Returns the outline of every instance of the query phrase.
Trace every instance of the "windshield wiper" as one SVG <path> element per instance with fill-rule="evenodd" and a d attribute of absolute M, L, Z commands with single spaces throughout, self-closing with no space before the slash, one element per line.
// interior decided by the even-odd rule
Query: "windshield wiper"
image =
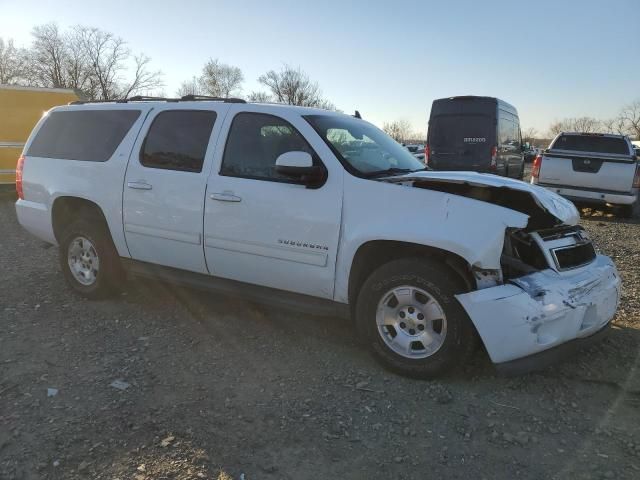
<path fill-rule="evenodd" d="M 378 170 L 364 173 L 365 178 L 371 178 L 381 176 L 411 173 L 422 171 L 426 171 L 428 168 L 415 169 L 417 170 L 393 167 L 386 169 L 382 170 Z"/>

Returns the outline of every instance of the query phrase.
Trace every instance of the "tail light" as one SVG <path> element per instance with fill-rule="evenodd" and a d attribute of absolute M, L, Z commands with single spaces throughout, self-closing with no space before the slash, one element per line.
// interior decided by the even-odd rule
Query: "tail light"
<path fill-rule="evenodd" d="M 534 160 L 532 167 L 531 176 L 533 178 L 539 178 L 540 170 L 542 162 L 542 155 L 537 155 Z"/>
<path fill-rule="evenodd" d="M 19 199 L 24 200 L 23 183 L 23 172 L 25 159 L 24 155 L 21 155 L 18 160 L 16 167 L 16 191 Z"/>
<path fill-rule="evenodd" d="M 636 168 L 635 174 L 633 182 L 632 188 L 640 188 L 640 164 L 638 164 Z"/>
<path fill-rule="evenodd" d="M 431 151 L 430 146 L 427 144 L 425 147 L 425 165 L 428 165 L 429 163 Z"/>
<path fill-rule="evenodd" d="M 497 146 L 493 146 L 491 152 L 491 159 L 489 169 L 493 171 L 497 170 Z"/>

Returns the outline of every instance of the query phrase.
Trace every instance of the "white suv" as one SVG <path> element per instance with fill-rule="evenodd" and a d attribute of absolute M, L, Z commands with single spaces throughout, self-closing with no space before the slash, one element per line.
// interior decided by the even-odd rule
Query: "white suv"
<path fill-rule="evenodd" d="M 42 118 L 30 137 L 17 167 L 17 213 L 20 223 L 35 236 L 60 247 L 60 265 L 71 288 L 88 298 L 104 297 L 119 286 L 125 272 L 148 275 L 261 300 L 302 307 L 317 313 L 339 313 L 355 317 L 359 334 L 383 364 L 406 375 L 430 377 L 468 359 L 479 337 L 493 362 L 510 371 L 543 367 L 566 348 L 600 336 L 614 315 L 619 301 L 620 280 L 611 259 L 597 254 L 583 229 L 576 225 L 579 217 L 574 205 L 548 190 L 514 180 L 467 172 L 428 172 L 408 151 L 370 123 L 348 115 L 316 109 L 189 96 L 171 100 L 132 99 L 125 102 L 78 104 L 55 108 Z"/>

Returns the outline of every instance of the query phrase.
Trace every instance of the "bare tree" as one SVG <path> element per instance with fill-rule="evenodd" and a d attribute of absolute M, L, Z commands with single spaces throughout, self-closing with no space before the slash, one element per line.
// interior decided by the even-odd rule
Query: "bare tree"
<path fill-rule="evenodd" d="M 279 71 L 271 70 L 260 76 L 258 80 L 261 84 L 268 88 L 272 96 L 276 102 L 294 105 L 329 109 L 334 110 L 335 106 L 322 96 L 322 92 L 319 87 L 318 83 L 310 80 L 308 76 L 299 68 L 295 69 L 286 65 Z"/>
<path fill-rule="evenodd" d="M 259 102 L 263 103 L 270 102 L 273 100 L 270 95 L 265 92 L 261 92 L 260 91 L 256 92 L 251 92 L 248 97 L 248 100 L 252 102 Z"/>
<path fill-rule="evenodd" d="M 387 134 L 393 138 L 398 142 L 403 143 L 410 138 L 411 134 L 411 126 L 409 122 L 405 119 L 401 119 L 390 123 L 386 123 L 383 125 L 383 129 Z"/>
<path fill-rule="evenodd" d="M 203 90 L 209 95 L 219 97 L 227 98 L 234 94 L 239 93 L 244 77 L 240 68 L 230 65 L 222 63 L 217 59 L 211 59 L 205 64 L 200 80 Z"/>
<path fill-rule="evenodd" d="M 64 36 L 60 32 L 55 22 L 34 27 L 32 34 L 34 40 L 31 48 L 28 69 L 28 75 L 31 83 L 37 86 L 57 88 L 64 88 L 68 87 L 65 71 L 65 60 L 68 54 Z"/>
<path fill-rule="evenodd" d="M 624 121 L 624 129 L 629 135 L 634 137 L 640 140 L 640 100 L 636 100 L 636 101 L 628 105 L 623 108 L 620 114 L 620 118 L 623 123 Z"/>
<path fill-rule="evenodd" d="M 609 133 L 622 135 L 627 133 L 625 122 L 624 118 L 619 115 L 613 118 L 607 119 L 601 121 L 602 128 L 604 133 Z"/>
<path fill-rule="evenodd" d="M 177 91 L 176 94 L 180 97 L 187 95 L 204 95 L 205 93 L 202 84 L 199 77 L 194 76 L 192 79 L 182 82 L 180 87 Z"/>
<path fill-rule="evenodd" d="M 161 72 L 149 70 L 150 59 L 144 55 L 133 56 L 123 39 L 105 31 L 93 27 L 77 26 L 65 33 L 61 32 L 56 24 L 50 23 L 33 28 L 34 40 L 30 51 L 27 72 L 30 82 L 36 86 L 60 88 L 71 88 L 81 90 L 89 99 L 108 100 L 125 98 L 138 93 L 146 93 L 162 86 Z M 131 71 L 133 75 L 125 75 Z"/>
<path fill-rule="evenodd" d="M 592 117 L 584 116 L 585 117 L 574 118 L 572 124 L 573 130 L 578 132 L 591 133 L 599 132 L 602 128 L 600 121 L 597 119 Z"/>
<path fill-rule="evenodd" d="M 533 144 L 533 142 L 538 136 L 538 131 L 534 127 L 530 127 L 525 129 L 522 131 L 522 139 L 524 142 L 528 142 L 529 144 Z"/>
<path fill-rule="evenodd" d="M 549 128 L 549 133 L 551 137 L 554 137 L 561 132 L 577 132 L 592 133 L 600 131 L 604 128 L 601 122 L 596 118 L 585 116 L 586 117 L 566 118 L 552 123 Z"/>
<path fill-rule="evenodd" d="M 24 79 L 26 63 L 26 51 L 15 47 L 12 38 L 5 42 L 1 37 L 0 40 L 0 84 L 15 84 L 22 83 Z"/>

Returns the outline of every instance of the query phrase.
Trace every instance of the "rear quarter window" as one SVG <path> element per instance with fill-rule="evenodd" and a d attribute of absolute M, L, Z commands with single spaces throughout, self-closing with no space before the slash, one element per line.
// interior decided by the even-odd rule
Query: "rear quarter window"
<path fill-rule="evenodd" d="M 141 113 L 139 110 L 79 110 L 77 111 L 58 111 L 50 113 L 31 144 L 27 152 L 27 156 L 61 159 L 103 162 L 110 158 Z"/>
<path fill-rule="evenodd" d="M 570 151 L 628 155 L 630 154 L 628 145 L 625 139 L 612 137 L 577 135 L 561 135 L 554 143 L 550 149 L 565 150 Z"/>

